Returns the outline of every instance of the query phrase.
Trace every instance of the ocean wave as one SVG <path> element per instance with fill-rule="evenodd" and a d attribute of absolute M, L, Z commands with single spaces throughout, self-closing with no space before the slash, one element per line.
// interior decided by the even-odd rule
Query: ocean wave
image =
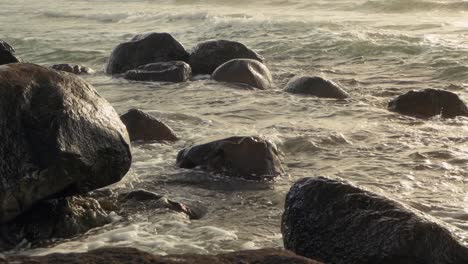
<path fill-rule="evenodd" d="M 133 14 L 129 13 L 104 13 L 86 14 L 66 12 L 46 11 L 39 14 L 47 18 L 66 19 L 72 19 L 74 20 L 79 19 L 88 20 L 92 20 L 105 23 L 109 23 L 118 22 L 131 16 Z"/>
<path fill-rule="evenodd" d="M 431 11 L 435 10 L 454 11 L 468 11 L 468 1 L 438 1 L 416 0 L 372 0 L 366 2 L 363 4 L 358 6 L 356 9 L 361 10 L 369 10 L 381 12 L 389 12 L 393 13 L 406 12 Z"/>

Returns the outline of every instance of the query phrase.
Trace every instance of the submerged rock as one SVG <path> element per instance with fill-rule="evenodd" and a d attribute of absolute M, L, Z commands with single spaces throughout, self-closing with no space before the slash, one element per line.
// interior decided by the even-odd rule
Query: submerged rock
<path fill-rule="evenodd" d="M 2 101 L 0 105 L 0 136 L 3 140 L 0 145 L 0 223 L 9 221 L 28 209 L 40 200 L 83 193 L 106 186 L 119 181 L 129 170 L 131 162 L 130 144 L 127 132 L 117 113 L 111 105 L 95 91 L 93 87 L 80 78 L 70 74 L 65 74 L 33 64 L 10 64 L 0 66 L 0 97 Z"/>
<path fill-rule="evenodd" d="M 349 264 L 393 263 L 406 264 L 420 263 L 429 264 L 457 264 L 468 263 L 468 249 L 460 244 L 447 229 L 425 217 L 422 213 L 417 212 L 389 199 L 361 189 L 343 182 L 319 177 L 321 178 L 304 178 L 294 184 L 287 196 L 282 222 L 282 230 L 285 248 L 291 250 L 300 255 L 317 259 L 326 263 Z"/>
<path fill-rule="evenodd" d="M 119 44 L 113 51 L 109 59 L 106 70 L 107 73 L 112 74 L 124 73 L 129 70 L 133 70 L 142 65 L 159 62 L 174 61 L 187 61 L 189 56 L 183 45 L 167 33 L 148 33 L 134 36 L 130 41 Z"/>
<path fill-rule="evenodd" d="M 56 64 L 51 66 L 51 68 L 55 70 L 63 71 L 79 75 L 82 74 L 92 74 L 96 72 L 92 69 L 84 66 L 73 64 Z"/>
<path fill-rule="evenodd" d="M 177 165 L 182 168 L 188 168 L 190 169 L 198 167 L 211 172 L 224 174 L 230 176 L 257 180 L 270 179 L 285 174 L 281 160 L 281 153 L 273 143 L 262 137 L 232 137 L 184 149 L 178 153 L 177 160 Z"/>
<path fill-rule="evenodd" d="M 262 63 L 264 62 L 264 58 L 260 55 L 248 48 L 243 44 L 238 42 L 226 40 L 212 40 L 200 43 L 195 47 L 193 49 L 190 55 L 189 63 L 193 70 L 194 74 L 212 74 L 216 68 L 228 61 L 235 59 L 251 59 L 256 60 Z"/>
<path fill-rule="evenodd" d="M 348 98 L 349 96 L 344 89 L 337 84 L 331 81 L 318 77 L 298 76 L 291 79 L 287 84 L 284 90 L 289 93 L 310 95 L 323 98 L 332 98 L 341 99 Z"/>
<path fill-rule="evenodd" d="M 102 209 L 97 201 L 91 198 L 74 197 L 63 198 L 41 201 L 33 206 L 32 208 L 20 216 L 11 221 L 0 226 L 0 249 L 6 250 L 12 248 L 20 242 L 24 240 L 34 244 L 53 238 L 69 238 L 87 231 L 92 228 L 98 227 L 110 223 L 110 218 L 104 210 Z"/>
<path fill-rule="evenodd" d="M 132 248 L 103 248 L 85 253 L 53 254 L 45 256 L 34 257 L 22 256 L 13 256 L 5 259 L 11 263 L 34 264 L 60 264 L 64 263 L 77 264 L 98 264 L 105 263 L 122 264 L 135 263 L 142 264 L 321 264 L 313 260 L 298 256 L 291 252 L 280 249 L 269 249 L 251 250 L 215 255 L 198 255 L 194 254 L 159 256 L 148 253 Z"/>
<path fill-rule="evenodd" d="M 14 48 L 12 47 L 6 42 L 0 39 L 0 65 L 6 64 L 13 63 L 21 62 L 21 59 L 16 56 Z"/>
<path fill-rule="evenodd" d="M 468 116 L 468 109 L 465 103 L 454 93 L 438 89 L 425 89 L 416 91 L 414 90 L 399 96 L 388 103 L 389 110 L 406 115 L 424 118 L 428 118 L 433 116 L 440 115 L 445 118 L 452 118 L 458 116 Z"/>
<path fill-rule="evenodd" d="M 135 70 L 131 70 L 126 72 L 124 76 L 125 79 L 139 81 L 171 82 L 184 82 L 191 78 L 191 70 L 190 66 L 186 63 L 182 61 L 172 61 L 170 62 L 162 62 L 149 64 L 140 66 Z"/>
<path fill-rule="evenodd" d="M 143 140 L 144 141 L 150 141 L 154 140 L 159 141 L 174 141 L 178 140 L 177 136 L 173 130 L 161 121 L 154 117 L 138 109 L 130 109 L 129 111 L 121 116 L 121 119 L 127 128 L 129 136 L 131 141 Z"/>
<path fill-rule="evenodd" d="M 222 82 L 239 83 L 248 85 L 262 90 L 271 88 L 273 85 L 272 77 L 270 72 L 267 67 L 260 62 L 255 60 L 247 59 L 234 59 L 223 64 L 216 69 L 212 75 L 212 79 L 218 81 Z"/>

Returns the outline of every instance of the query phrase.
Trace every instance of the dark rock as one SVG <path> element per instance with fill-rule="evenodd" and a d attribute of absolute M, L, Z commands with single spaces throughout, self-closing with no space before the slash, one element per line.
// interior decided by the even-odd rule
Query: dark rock
<path fill-rule="evenodd" d="M 261 63 L 255 60 L 247 59 L 234 59 L 223 64 L 216 69 L 212 75 L 212 79 L 222 82 L 240 83 L 264 90 L 272 87 L 273 83 L 271 74 L 267 67 Z"/>
<path fill-rule="evenodd" d="M 144 190 L 136 190 L 125 194 L 124 193 L 123 200 L 148 201 L 151 200 L 158 200 L 164 197 L 153 192 L 151 192 Z"/>
<path fill-rule="evenodd" d="M 204 170 L 231 176 L 257 180 L 270 179 L 285 173 L 281 163 L 281 153 L 273 143 L 262 137 L 232 137 L 184 149 L 178 153 L 177 160 L 177 165 L 182 168 L 191 168 L 199 167 Z"/>
<path fill-rule="evenodd" d="M 406 207 L 399 203 L 343 182 L 319 177 L 321 178 L 303 178 L 293 185 L 287 196 L 282 222 L 282 230 L 285 248 L 291 250 L 300 255 L 316 259 L 327 263 L 360 264 L 382 263 L 417 264 L 459 264 L 468 263 L 468 249 L 460 244 L 448 230 L 417 211 Z"/>
<path fill-rule="evenodd" d="M 320 264 L 319 262 L 295 255 L 294 253 L 280 249 L 269 249 L 251 250 L 215 255 L 198 255 L 194 254 L 161 256 L 155 255 L 131 248 L 102 248 L 86 253 L 54 254 L 39 257 L 17 256 L 8 257 L 7 260 L 11 263 L 34 264 L 60 264 L 64 263 L 73 264 L 100 264 L 104 263 L 123 264 L 128 264 L 132 263 L 139 264 Z"/>
<path fill-rule="evenodd" d="M 332 98 L 341 99 L 348 98 L 349 96 L 344 89 L 337 84 L 331 81 L 318 77 L 298 76 L 291 79 L 287 84 L 285 88 L 286 92 L 297 94 L 303 94 L 310 95 L 323 98 Z"/>
<path fill-rule="evenodd" d="M 106 71 L 107 73 L 112 74 L 124 73 L 129 70 L 135 69 L 140 66 L 152 63 L 170 61 L 187 61 L 189 56 L 183 45 L 176 40 L 175 40 L 169 33 L 150 33 L 146 34 L 137 35 L 128 42 L 121 43 L 115 48 L 110 56 Z"/>
<path fill-rule="evenodd" d="M 27 210 L 36 202 L 45 199 L 83 193 L 106 186 L 119 181 L 129 169 L 131 164 L 131 155 L 128 135 L 124 125 L 111 105 L 95 91 L 93 87 L 80 78 L 70 74 L 65 74 L 33 64 L 9 64 L 1 66 L 0 75 L 0 136 L 3 140 L 0 147 L 0 223 L 7 222 Z"/>
<path fill-rule="evenodd" d="M 41 201 L 36 204 L 29 210 L 12 221 L 4 224 L 0 225 L 0 249 L 4 250 L 12 248 L 24 239 L 33 244 L 46 240 L 54 238 L 69 238 L 87 231 L 92 228 L 98 227 L 110 223 L 110 219 L 105 211 L 102 209 L 97 201 L 91 198 L 75 197 L 63 198 Z"/>
<path fill-rule="evenodd" d="M 186 63 L 182 61 L 172 61 L 170 62 L 162 62 L 149 64 L 140 66 L 135 70 L 131 70 L 126 72 L 124 76 L 125 79 L 137 81 L 144 81 L 167 82 L 184 82 L 191 78 L 191 70 L 190 66 Z"/>
<path fill-rule="evenodd" d="M 130 109 L 129 111 L 121 116 L 121 119 L 127 128 L 131 141 L 141 140 L 146 141 L 156 140 L 159 141 L 174 141 L 178 140 L 177 136 L 172 129 L 156 118 L 138 109 Z"/>
<path fill-rule="evenodd" d="M 433 116 L 440 115 L 445 118 L 452 118 L 458 116 L 468 116 L 468 109 L 465 103 L 454 93 L 447 91 L 436 89 L 425 89 L 416 91 L 414 90 L 399 96 L 388 103 L 389 110 L 406 115 L 424 118 L 428 118 Z"/>
<path fill-rule="evenodd" d="M 13 63 L 21 62 L 21 59 L 16 56 L 14 48 L 12 47 L 6 42 L 0 39 L 0 65 L 6 64 Z"/>
<path fill-rule="evenodd" d="M 238 42 L 225 40 L 213 40 L 200 43 L 195 47 L 194 47 L 190 55 L 189 63 L 193 70 L 194 74 L 212 74 L 216 68 L 228 61 L 235 59 L 251 59 L 256 60 L 262 63 L 264 62 L 264 58 L 260 55 L 248 48 L 243 44 Z"/>
<path fill-rule="evenodd" d="M 92 74 L 96 72 L 93 69 L 79 65 L 67 64 L 56 64 L 51 66 L 51 68 L 55 70 L 63 71 L 79 75 L 82 74 Z"/>

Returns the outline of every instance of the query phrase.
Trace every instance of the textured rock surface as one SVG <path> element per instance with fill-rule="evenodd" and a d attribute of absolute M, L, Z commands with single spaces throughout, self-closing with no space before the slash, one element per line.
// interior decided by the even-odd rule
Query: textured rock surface
<path fill-rule="evenodd" d="M 124 73 L 129 70 L 133 70 L 142 65 L 159 62 L 174 61 L 187 61 L 189 56 L 183 45 L 167 33 L 149 33 L 145 34 L 137 35 L 129 41 L 120 44 L 115 48 L 110 56 L 106 70 L 107 73 L 112 74 Z"/>
<path fill-rule="evenodd" d="M 161 121 L 154 117 L 138 109 L 130 109 L 129 111 L 121 116 L 121 119 L 127 128 L 131 141 L 141 140 L 146 141 L 156 140 L 159 141 L 175 141 L 178 139 L 174 131 L 169 127 Z"/>
<path fill-rule="evenodd" d="M 290 93 L 310 95 L 323 98 L 332 98 L 341 99 L 348 98 L 349 96 L 344 89 L 337 84 L 331 81 L 318 77 L 298 76 L 291 79 L 287 84 L 285 88 L 285 91 Z"/>
<path fill-rule="evenodd" d="M 424 118 L 428 118 L 433 116 L 440 115 L 445 118 L 452 118 L 458 116 L 468 116 L 468 109 L 465 103 L 455 94 L 451 92 L 437 89 L 425 89 L 416 91 L 414 90 L 399 96 L 388 103 L 389 110 L 406 115 Z"/>
<path fill-rule="evenodd" d="M 140 264 L 320 264 L 318 262 L 295 255 L 291 252 L 278 249 L 263 249 L 259 250 L 245 251 L 216 255 L 193 255 L 195 254 L 160 256 L 154 255 L 131 248 L 104 248 L 86 253 L 76 254 L 56 254 L 40 257 L 30 257 L 16 256 L 7 258 L 6 261 L 10 261 L 10 263 L 18 262 L 24 264 L 60 264 L 64 263 L 75 264 L 100 264 L 104 263 L 121 264 L 127 264 L 131 263 Z"/>
<path fill-rule="evenodd" d="M 261 137 L 232 137 L 200 145 L 185 149 L 179 152 L 177 159 L 177 165 L 182 168 L 191 168 L 200 167 L 201 169 L 230 176 L 259 180 L 271 178 L 285 174 L 281 161 L 281 153 L 273 143 L 266 139 Z"/>
<path fill-rule="evenodd" d="M 117 182 L 128 172 L 131 162 L 131 155 L 128 135 L 125 127 L 113 107 L 95 91 L 93 87 L 74 75 L 55 71 L 34 64 L 10 64 L 0 66 L 0 97 L 2 101 L 0 105 L 0 136 L 3 140 L 0 146 L 0 223 L 8 221 L 30 208 L 34 203 L 47 198 L 83 193 Z"/>
<path fill-rule="evenodd" d="M 124 76 L 125 79 L 139 81 L 171 82 L 184 82 L 191 78 L 192 71 L 189 65 L 182 61 L 172 61 L 170 62 L 162 62 L 149 64 L 140 66 L 135 70 L 131 70 L 126 72 Z"/>
<path fill-rule="evenodd" d="M 92 69 L 84 66 L 72 64 L 56 64 L 51 66 L 51 68 L 55 70 L 63 71 L 79 75 L 82 74 L 92 74 L 96 72 Z"/>
<path fill-rule="evenodd" d="M 213 40 L 200 43 L 192 49 L 189 60 L 189 63 L 193 70 L 194 74 L 212 74 L 216 68 L 228 61 L 235 59 L 252 59 L 263 63 L 265 58 L 248 48 L 243 44 L 238 42 L 226 40 Z"/>
<path fill-rule="evenodd" d="M 245 84 L 262 90 L 271 88 L 273 85 L 272 77 L 270 72 L 267 67 L 260 62 L 255 60 L 247 59 L 235 59 L 225 63 L 220 66 L 214 71 L 212 75 L 212 79 L 218 81 L 222 82 L 237 83 Z"/>
<path fill-rule="evenodd" d="M 10 249 L 25 239 L 30 243 L 35 244 L 40 243 L 44 240 L 55 238 L 69 238 L 87 231 L 92 228 L 101 226 L 110 223 L 110 219 L 105 211 L 101 208 L 99 203 L 95 200 L 91 198 L 75 197 L 61 198 L 41 201 L 36 204 L 29 210 L 20 216 L 9 222 L 0 226 L 0 250 Z"/>
<path fill-rule="evenodd" d="M 447 229 L 428 219 L 420 213 L 389 199 L 361 189 L 346 183 L 321 177 L 319 178 L 304 178 L 294 184 L 287 196 L 282 222 L 282 230 L 285 248 L 291 250 L 300 255 L 316 259 L 326 263 L 361 264 L 381 263 L 418 264 L 459 264 L 468 263 L 468 249 L 460 244 Z"/>
<path fill-rule="evenodd" d="M 0 39 L 0 65 L 12 63 L 21 62 L 20 58 L 19 58 L 15 55 L 15 51 L 13 47 L 12 47 L 6 42 Z"/>

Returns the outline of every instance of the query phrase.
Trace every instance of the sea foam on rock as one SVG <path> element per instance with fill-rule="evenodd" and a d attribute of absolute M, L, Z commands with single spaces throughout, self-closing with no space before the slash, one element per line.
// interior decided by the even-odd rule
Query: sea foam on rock
<path fill-rule="evenodd" d="M 289 81 L 286 86 L 284 90 L 289 93 L 310 95 L 323 98 L 329 98 L 344 99 L 350 97 L 345 90 L 333 81 L 327 80 L 320 77 L 296 76 Z"/>
<path fill-rule="evenodd" d="M 87 231 L 92 228 L 102 226 L 111 222 L 111 219 L 96 200 L 88 197 L 76 197 L 61 198 L 41 201 L 37 203 L 29 210 L 13 220 L 5 224 L 0 224 L 0 249 L 6 250 L 12 248 L 22 241 L 26 240 L 31 243 L 36 244 L 52 238 L 69 238 Z"/>
<path fill-rule="evenodd" d="M 388 106 L 389 110 L 403 114 L 416 117 L 427 118 L 438 115 L 440 115 L 445 118 L 453 118 L 457 116 L 468 116 L 468 108 L 458 95 L 452 92 L 438 89 L 424 89 L 422 90 L 414 90 L 399 96 L 389 102 Z"/>
<path fill-rule="evenodd" d="M 15 51 L 13 47 L 6 42 L 0 39 L 0 65 L 6 64 L 13 63 L 21 62 L 21 59 L 15 55 Z"/>
<path fill-rule="evenodd" d="M 193 70 L 194 74 L 212 74 L 216 68 L 228 61 L 235 59 L 251 59 L 256 60 L 262 63 L 264 62 L 264 58 L 252 50 L 248 48 L 243 44 L 235 41 L 223 40 L 213 40 L 200 43 L 193 48 L 190 55 L 189 62 Z"/>
<path fill-rule="evenodd" d="M 284 214 L 282 220 L 282 231 L 285 248 L 303 256 L 313 258 L 327 263 L 350 264 L 396 263 L 403 264 L 459 264 L 468 263 L 468 248 L 464 247 L 448 230 L 419 212 L 389 199 L 359 188 L 344 182 L 320 177 L 318 178 L 304 178 L 295 183 L 287 195 Z"/>
<path fill-rule="evenodd" d="M 146 113 L 141 110 L 137 109 L 130 109 L 127 113 L 123 114 L 120 118 L 127 128 L 131 141 L 135 141 L 139 140 L 148 141 L 154 140 L 159 141 L 174 141 L 178 140 L 178 138 L 173 130 L 161 121 L 151 115 Z"/>
<path fill-rule="evenodd" d="M 96 72 L 93 69 L 83 66 L 75 64 L 55 64 L 50 67 L 55 70 L 63 71 L 79 75 L 82 74 L 92 74 Z"/>
<path fill-rule="evenodd" d="M 270 179 L 285 174 L 282 164 L 282 154 L 277 148 L 275 144 L 263 137 L 252 136 L 246 137 L 237 136 L 223 139 L 181 150 L 177 157 L 177 165 L 182 168 L 187 168 L 192 169 L 198 167 L 209 172 L 219 173 L 230 176 L 256 180 Z"/>
<path fill-rule="evenodd" d="M 235 83 L 245 84 L 263 90 L 272 88 L 273 84 L 272 76 L 270 72 L 266 66 L 260 62 L 256 60 L 248 59 L 235 59 L 227 62 L 218 67 L 212 74 L 212 79 L 218 81 L 222 82 Z"/>
<path fill-rule="evenodd" d="M 169 62 L 163 62 L 153 63 L 145 65 L 140 66 L 136 69 L 127 71 L 124 76 L 125 79 L 137 81 L 169 82 L 184 82 L 191 78 L 192 72 L 191 67 L 186 63 L 182 61 L 171 61 Z"/>
<path fill-rule="evenodd" d="M 172 61 L 187 61 L 189 56 L 183 45 L 168 33 L 148 33 L 146 34 L 137 35 L 130 40 L 130 41 L 119 44 L 113 51 L 111 54 L 107 65 L 106 72 L 110 74 L 114 74 L 125 73 L 126 71 L 135 69 L 140 66 L 152 63 Z"/>
<path fill-rule="evenodd" d="M 280 249 L 265 249 L 241 251 L 216 255 L 198 255 L 194 254 L 159 256 L 148 253 L 132 248 L 104 248 L 84 253 L 54 254 L 39 257 L 17 256 L 6 257 L 5 263 L 39 264 L 60 264 L 64 263 L 85 264 L 99 264 L 103 263 L 126 264 L 132 263 L 139 264 L 235 264 L 321 264 L 319 262 L 296 255 L 294 253 Z"/>
<path fill-rule="evenodd" d="M 0 73 L 0 95 L 2 102 L 0 106 L 0 135 L 3 140 L 0 146 L 0 216 L 0 223 L 10 221 L 39 201 L 53 197 L 61 197 L 83 193 L 118 182 L 129 170 L 131 163 L 130 141 L 125 126 L 112 106 L 96 92 L 93 87 L 80 78 L 72 74 L 55 71 L 38 65 L 17 63 L 2 66 Z"/>

